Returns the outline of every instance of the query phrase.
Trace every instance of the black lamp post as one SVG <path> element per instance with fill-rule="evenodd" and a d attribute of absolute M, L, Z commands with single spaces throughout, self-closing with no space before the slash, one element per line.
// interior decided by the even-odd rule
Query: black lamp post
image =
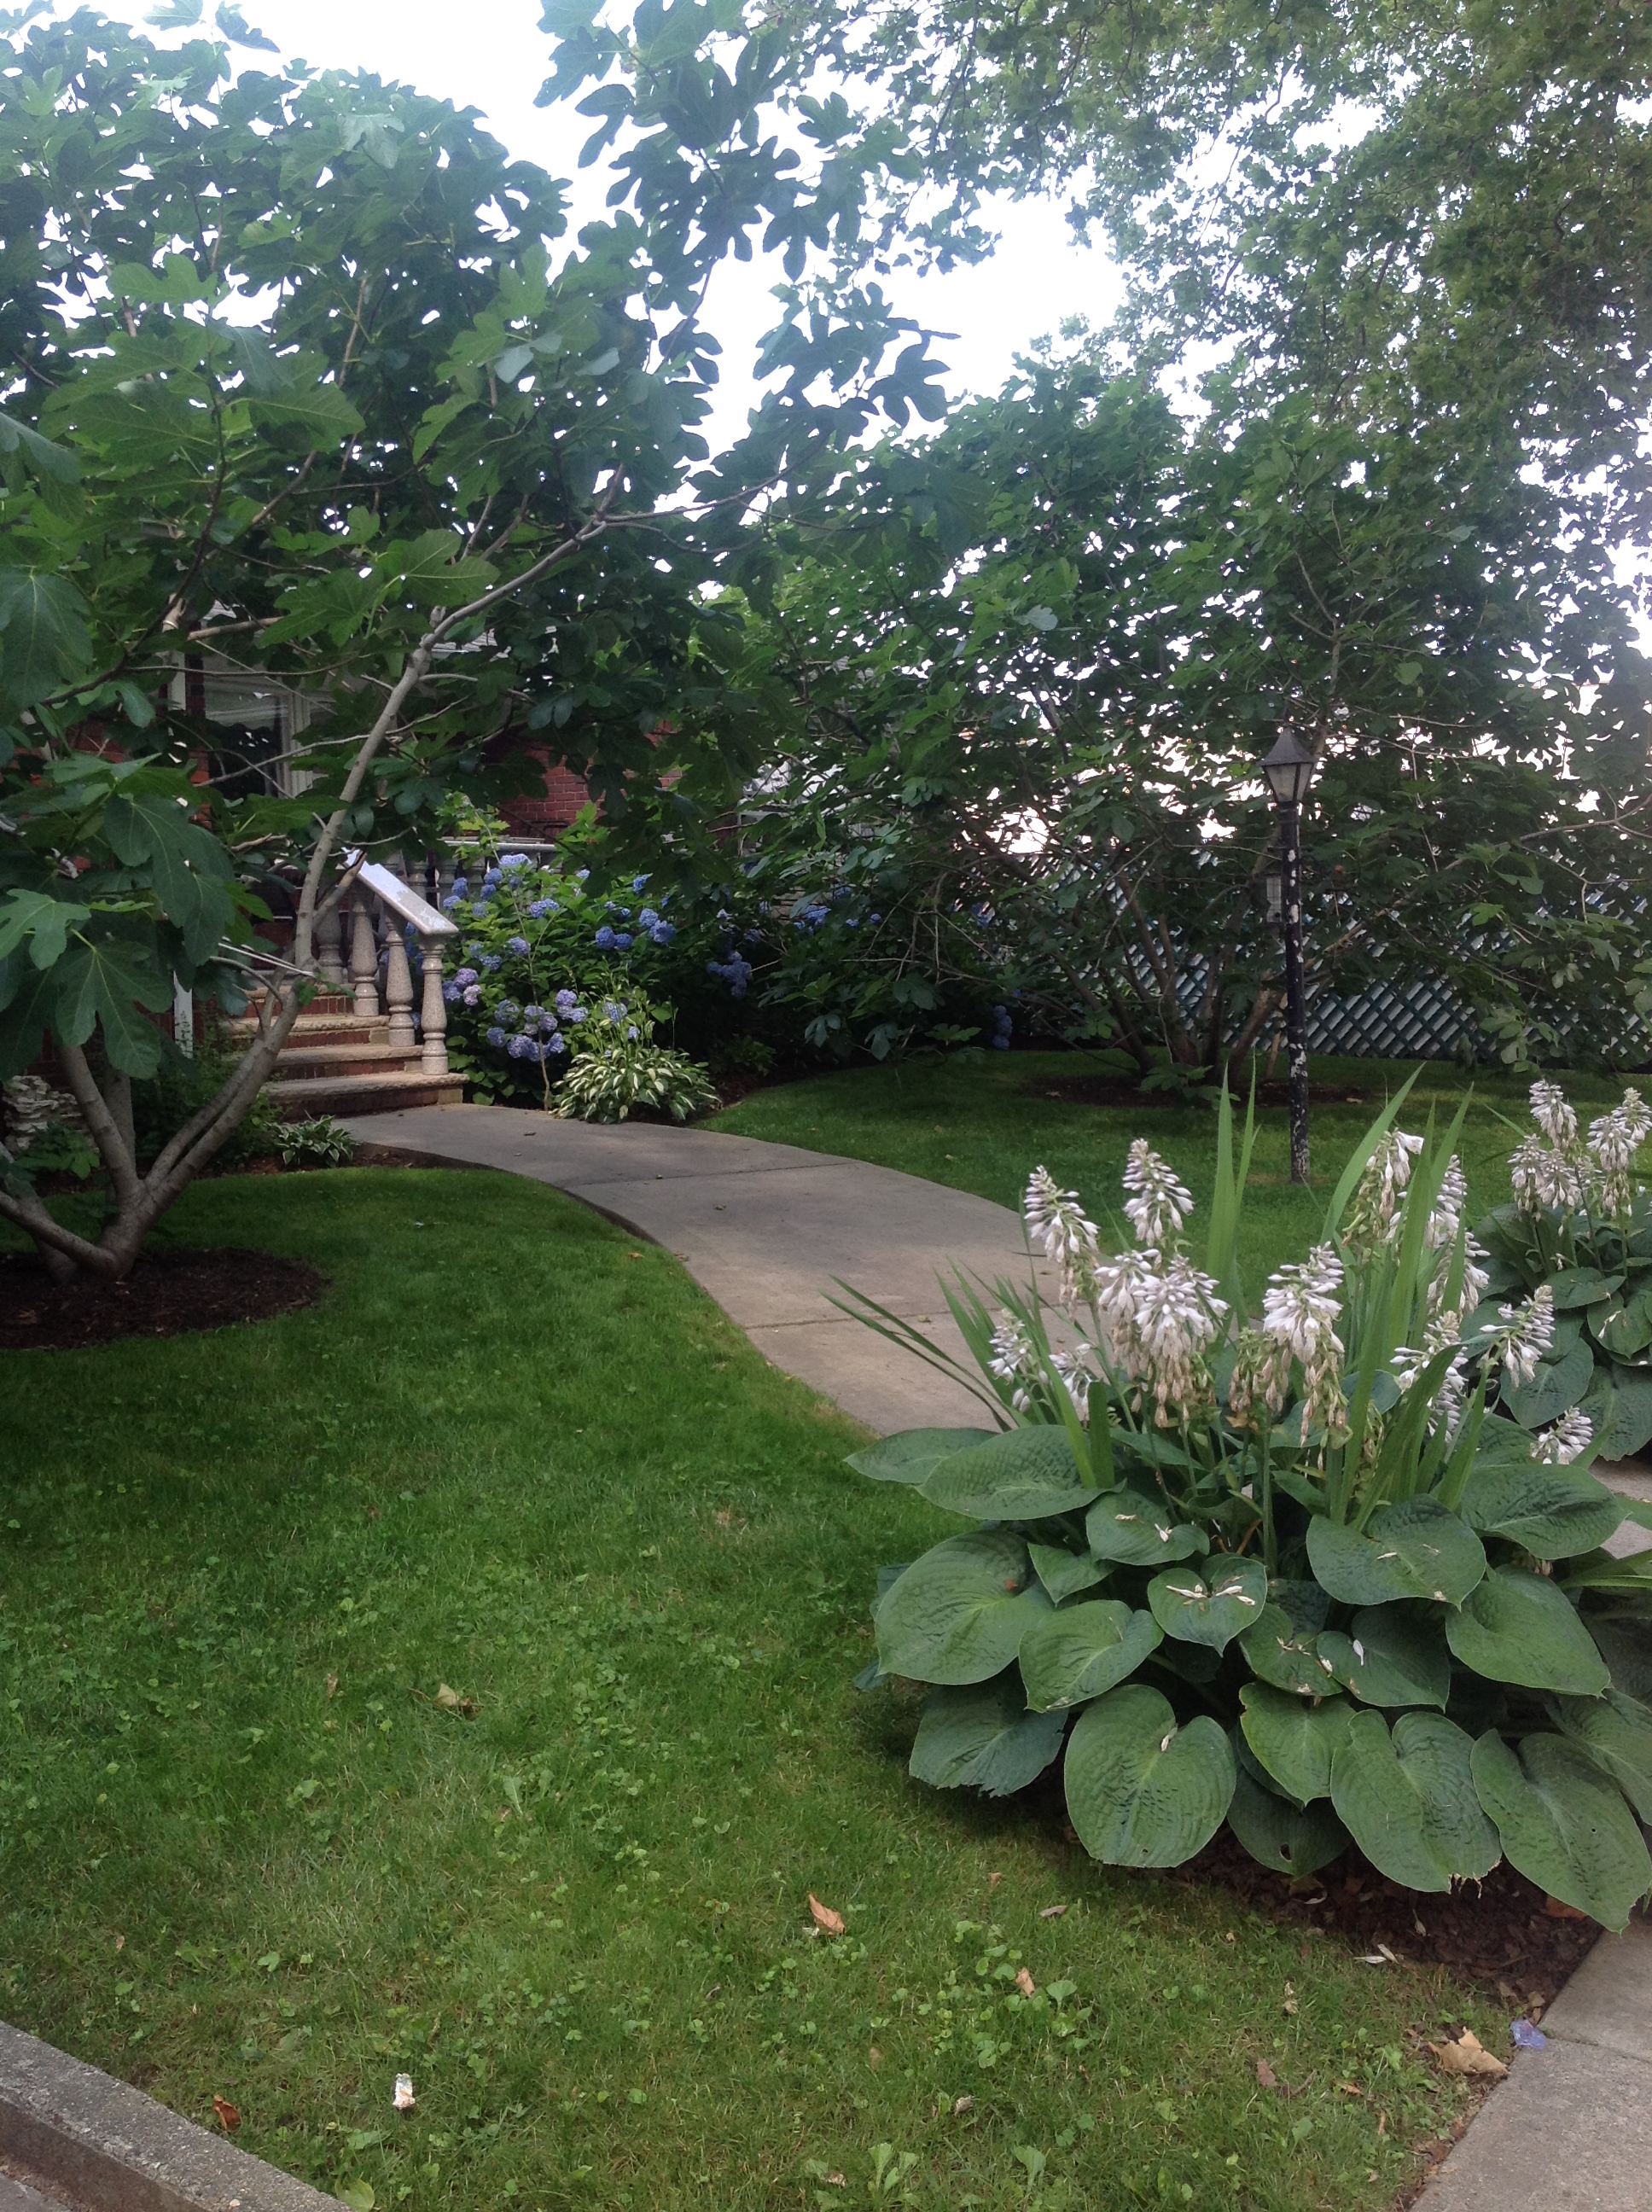
<path fill-rule="evenodd" d="M 1303 952 L 1300 819 L 1316 763 L 1313 755 L 1287 728 L 1260 763 L 1278 810 L 1281 857 L 1281 901 L 1285 969 L 1291 1172 L 1292 1184 L 1309 1182 L 1309 1087 L 1305 988 Z"/>

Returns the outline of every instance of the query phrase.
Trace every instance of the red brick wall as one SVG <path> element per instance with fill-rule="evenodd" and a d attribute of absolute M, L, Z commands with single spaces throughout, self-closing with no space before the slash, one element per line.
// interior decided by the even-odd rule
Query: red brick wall
<path fill-rule="evenodd" d="M 510 827 L 525 836 L 554 836 L 568 827 L 588 802 L 589 793 L 584 779 L 564 765 L 545 766 L 544 793 L 507 800 L 502 810 Z"/>

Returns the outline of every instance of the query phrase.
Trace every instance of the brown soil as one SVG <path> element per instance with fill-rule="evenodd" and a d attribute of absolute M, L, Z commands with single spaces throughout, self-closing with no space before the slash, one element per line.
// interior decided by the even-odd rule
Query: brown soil
<path fill-rule="evenodd" d="M 1173 1091 L 1145 1091 L 1122 1080 L 1100 1077 L 1051 1082 L 1047 1079 L 1024 1086 L 1024 1095 L 1082 1105 L 1152 1110 L 1176 1107 L 1184 1102 Z M 1309 1090 L 1310 1103 L 1364 1105 L 1370 1103 L 1375 1094 L 1344 1085 L 1312 1084 Z M 1287 1085 L 1282 1079 L 1258 1083 L 1255 1099 L 1259 1107 L 1284 1107 L 1288 1103 Z M 1242 1115 L 1249 1093 L 1233 1093 L 1235 1107 Z"/>
<path fill-rule="evenodd" d="M 0 1350 L 76 1349 L 136 1336 L 161 1337 L 261 1320 L 308 1307 L 319 1300 L 326 1279 L 301 1261 L 261 1251 L 214 1247 L 207 1249 L 162 1249 L 145 1255 L 124 1282 L 108 1285 L 83 1277 L 65 1288 L 54 1285 L 33 1255 L 0 1254 Z"/>
<path fill-rule="evenodd" d="M 1225 1829 L 1176 1878 L 1220 1883 L 1277 1924 L 1318 1929 L 1366 1956 L 1382 1957 L 1381 1946 L 1395 1955 L 1376 1971 L 1406 1972 L 1437 1966 L 1479 1988 L 1490 2001 L 1507 2004 L 1510 2018 L 1551 2001 L 1601 1932 L 1594 1922 L 1549 1905 L 1544 1893 L 1504 1861 L 1480 1883 L 1465 1882 L 1449 1895 L 1408 1891 L 1379 1874 L 1357 1852 L 1348 1851 L 1312 1877 L 1294 1879 L 1257 1864 Z"/>

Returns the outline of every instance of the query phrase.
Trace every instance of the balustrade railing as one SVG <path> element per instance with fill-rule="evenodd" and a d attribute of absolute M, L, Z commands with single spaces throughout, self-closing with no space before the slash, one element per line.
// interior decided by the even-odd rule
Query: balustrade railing
<path fill-rule="evenodd" d="M 386 1018 L 389 1043 L 408 1051 L 419 1048 L 422 1073 L 447 1074 L 446 1006 L 443 995 L 444 945 L 459 933 L 455 925 L 397 870 L 380 862 L 361 862 L 349 853 L 345 858 L 356 870 L 347 897 L 325 918 L 317 931 L 317 976 L 331 991 L 352 997 L 355 1015 L 366 1022 Z M 416 1021 L 414 974 L 407 942 L 410 933 L 416 942 L 420 972 L 419 1012 Z"/>

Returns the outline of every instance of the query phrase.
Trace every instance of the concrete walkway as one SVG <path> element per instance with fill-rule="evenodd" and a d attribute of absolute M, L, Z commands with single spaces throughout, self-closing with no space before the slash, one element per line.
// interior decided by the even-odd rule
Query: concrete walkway
<path fill-rule="evenodd" d="M 954 1261 L 989 1285 L 1000 1275 L 1025 1284 L 1032 1270 L 1017 1216 L 989 1202 L 880 1167 L 714 1132 L 633 1125 L 598 1127 L 501 1108 L 414 1109 L 350 1121 L 356 1137 L 422 1159 L 505 1169 L 556 1186 L 675 1254 L 766 1356 L 880 1432 L 920 1425 L 972 1425 L 983 1418 L 972 1398 L 829 1305 L 834 1278 L 841 1278 L 910 1320 L 956 1353 L 963 1349 L 936 1288 L 937 1273 Z M 1492 2095 L 1423 2197 L 1424 2212 L 1652 2212 L 1652 1926 L 1637 1920 L 1622 1936 L 1604 1936 L 1543 2019 L 1548 2049 L 1515 2054 L 1510 2080 Z M 1652 1480 L 1644 1467 L 1607 1466 L 1596 1471 L 1627 1495 L 1652 1499 Z M 1626 1523 L 1611 1546 L 1624 1554 L 1652 1546 L 1652 1534 Z M 1036 1277 L 1048 1293 L 1054 1273 L 1039 1261 Z"/>
<path fill-rule="evenodd" d="M 440 1161 L 507 1170 L 564 1190 L 641 1237 L 668 1248 L 774 1364 L 801 1378 L 879 1433 L 916 1425 L 991 1425 L 979 1400 L 832 1306 L 838 1278 L 920 1326 L 956 1356 L 965 1356 L 936 1281 L 953 1262 L 989 1286 L 1000 1276 L 1025 1285 L 1033 1274 L 1018 1217 L 1005 1207 L 892 1170 L 730 1134 L 647 1124 L 593 1125 L 501 1107 L 420 1108 L 354 1118 L 343 1124 L 360 1139 Z M 1054 1272 L 1039 1261 L 1038 1280 L 1048 1291 Z"/>

